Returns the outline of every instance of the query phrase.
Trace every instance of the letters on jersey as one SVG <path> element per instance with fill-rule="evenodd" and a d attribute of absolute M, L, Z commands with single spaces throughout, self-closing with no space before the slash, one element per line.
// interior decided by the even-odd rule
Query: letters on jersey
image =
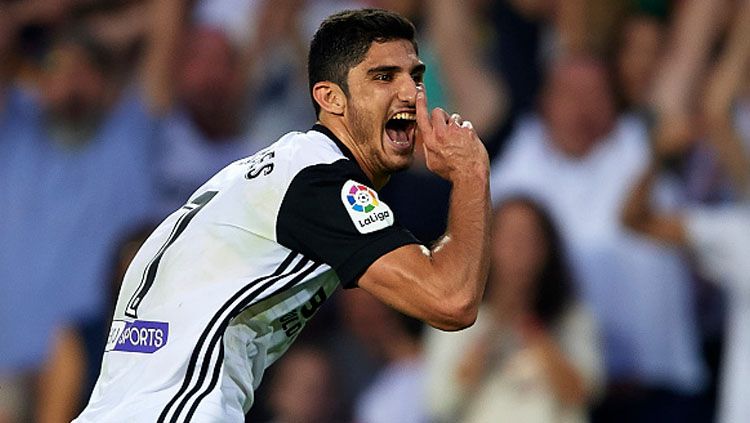
<path fill-rule="evenodd" d="M 343 186 L 341 192 L 341 199 L 345 206 L 350 217 L 356 228 L 361 234 L 365 234 L 380 230 L 393 225 L 394 221 L 393 212 L 384 202 L 380 201 L 375 191 L 367 186 L 358 183 L 352 180 L 348 180 Z"/>
<path fill-rule="evenodd" d="M 358 181 L 368 181 L 349 151 L 327 128 L 317 125 L 311 131 L 290 133 L 256 155 L 230 164 L 195 192 L 187 204 L 167 217 L 142 246 L 125 275 L 106 346 L 101 373 L 91 399 L 76 423 L 111 421 L 242 421 L 253 400 L 253 392 L 266 368 L 287 350 L 309 319 L 338 286 L 355 287 L 359 276 L 378 258 L 400 246 L 419 242 L 399 225 L 391 209 L 379 199 L 376 192 Z"/>
<path fill-rule="evenodd" d="M 115 351 L 145 353 L 153 353 L 163 347 L 167 342 L 169 330 L 169 324 L 165 322 L 138 320 L 133 321 L 115 320 L 112 324 L 106 346 L 105 351 Z"/>

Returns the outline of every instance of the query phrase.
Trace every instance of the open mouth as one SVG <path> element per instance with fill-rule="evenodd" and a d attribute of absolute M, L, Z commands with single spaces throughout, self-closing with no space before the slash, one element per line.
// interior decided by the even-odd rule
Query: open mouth
<path fill-rule="evenodd" d="M 413 144 L 414 137 L 416 126 L 416 114 L 412 112 L 398 112 L 391 117 L 386 123 L 385 128 L 387 134 L 391 142 L 400 149 L 410 149 Z"/>

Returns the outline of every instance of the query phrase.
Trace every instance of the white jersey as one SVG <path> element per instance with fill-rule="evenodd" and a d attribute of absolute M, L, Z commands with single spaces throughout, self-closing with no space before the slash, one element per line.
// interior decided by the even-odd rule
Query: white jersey
<path fill-rule="evenodd" d="M 192 195 L 187 204 L 169 216 L 146 241 L 127 270 L 119 296 L 99 378 L 88 404 L 76 422 L 212 422 L 243 421 L 265 369 L 287 350 L 305 323 L 340 284 L 352 288 L 366 268 L 385 253 L 417 240 L 396 223 L 392 210 L 380 200 L 349 151 L 328 129 L 317 124 L 309 133 L 292 132 L 259 153 L 227 166 Z"/>

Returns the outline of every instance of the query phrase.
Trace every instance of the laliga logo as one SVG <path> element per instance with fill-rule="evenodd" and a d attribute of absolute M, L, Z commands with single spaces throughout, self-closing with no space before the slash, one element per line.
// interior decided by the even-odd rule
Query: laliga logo
<path fill-rule="evenodd" d="M 379 205 L 376 195 L 368 187 L 361 185 L 356 185 L 351 187 L 347 199 L 353 210 L 360 212 L 368 213 Z"/>
<path fill-rule="evenodd" d="M 346 208 L 349 215 L 357 230 L 363 234 L 370 233 L 387 227 L 393 225 L 394 221 L 393 215 L 387 204 L 379 200 L 376 192 L 370 188 L 362 184 L 349 179 L 342 188 L 341 193 L 341 199 Z"/>

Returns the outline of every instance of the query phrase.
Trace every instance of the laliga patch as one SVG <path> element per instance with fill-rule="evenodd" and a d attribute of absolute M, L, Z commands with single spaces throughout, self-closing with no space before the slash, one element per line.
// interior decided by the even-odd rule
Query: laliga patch
<path fill-rule="evenodd" d="M 105 349 L 105 351 L 116 351 L 146 353 L 154 353 L 165 345 L 168 338 L 169 328 L 169 324 L 165 322 L 138 320 L 133 321 L 115 320 L 112 324 Z"/>
<path fill-rule="evenodd" d="M 363 234 L 370 233 L 393 225 L 394 221 L 393 213 L 387 205 L 378 199 L 377 193 L 373 189 L 349 179 L 343 186 L 341 193 L 341 198 L 353 223 L 358 231 Z"/>

